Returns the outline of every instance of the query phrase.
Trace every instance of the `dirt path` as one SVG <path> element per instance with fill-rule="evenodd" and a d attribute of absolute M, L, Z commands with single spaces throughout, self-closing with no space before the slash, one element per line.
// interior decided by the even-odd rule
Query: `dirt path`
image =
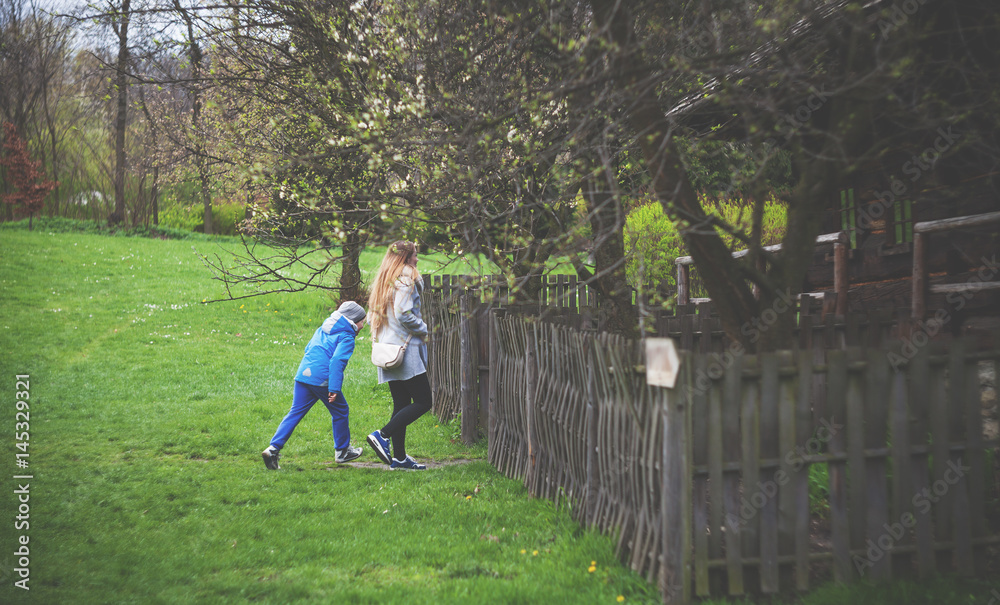
<path fill-rule="evenodd" d="M 360 460 L 358 461 L 339 464 L 333 461 L 323 462 L 328 470 L 343 467 L 368 468 L 374 468 L 384 470 L 393 470 L 388 465 L 376 460 Z M 471 459 L 456 459 L 442 460 L 420 459 L 418 462 L 425 464 L 428 470 L 450 466 L 466 464 L 478 461 Z"/>

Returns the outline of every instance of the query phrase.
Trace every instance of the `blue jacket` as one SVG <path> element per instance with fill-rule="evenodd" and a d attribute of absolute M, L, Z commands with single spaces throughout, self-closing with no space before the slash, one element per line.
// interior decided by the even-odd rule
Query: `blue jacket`
<path fill-rule="evenodd" d="M 342 390 L 345 368 L 355 348 L 356 328 L 352 322 L 338 312 L 334 312 L 315 333 L 305 348 L 305 353 L 294 380 L 317 386 L 327 386 L 329 392 L 338 392 Z"/>

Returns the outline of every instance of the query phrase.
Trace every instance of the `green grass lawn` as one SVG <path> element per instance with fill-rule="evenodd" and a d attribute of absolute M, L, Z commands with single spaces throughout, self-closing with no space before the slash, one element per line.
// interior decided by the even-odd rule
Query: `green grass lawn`
<path fill-rule="evenodd" d="M 566 512 L 529 498 L 520 483 L 501 477 L 484 461 L 485 446 L 466 447 L 456 440 L 457 424 L 441 425 L 430 413 L 410 427 L 408 449 L 417 459 L 443 464 L 422 474 L 387 471 L 367 448 L 358 465 L 336 465 L 328 414 L 321 405 L 306 417 L 283 451 L 281 471 L 266 472 L 259 456 L 291 402 L 292 380 L 305 344 L 333 304 L 324 293 L 279 294 L 229 303 L 201 304 L 223 295 L 196 255 L 238 244 L 0 230 L 0 385 L 7 422 L 2 434 L 4 488 L 0 497 L 0 602 L 46 603 L 431 602 L 615 602 L 620 594 L 629 602 L 657 601 L 656 589 L 615 561 L 612 539 L 579 529 Z M 364 330 L 349 368 L 344 391 L 351 405 L 351 429 L 355 443 L 387 420 L 391 405 L 387 387 L 376 385 L 375 368 L 369 363 L 370 333 Z M 28 469 L 15 468 L 15 376 L 30 375 Z M 28 529 L 15 529 L 15 474 L 31 474 Z M 29 537 L 30 592 L 15 587 L 18 538 Z M 379 251 L 365 253 L 368 266 L 378 265 Z"/>
<path fill-rule="evenodd" d="M 282 452 L 282 471 L 265 471 L 259 456 L 291 402 L 292 380 L 304 346 L 333 303 L 322 293 L 277 294 L 235 302 L 203 304 L 224 294 L 198 258 L 235 242 L 160 240 L 0 229 L 0 391 L 6 425 L 0 428 L 0 465 L 4 477 L 0 503 L 0 603 L 448 603 L 573 603 L 660 602 L 657 589 L 616 561 L 612 538 L 580 529 L 565 510 L 529 497 L 521 484 L 498 475 L 484 460 L 485 446 L 465 447 L 455 438 L 459 428 L 427 415 L 410 427 L 407 444 L 412 456 L 437 465 L 424 473 L 386 471 L 368 448 L 358 464 L 335 465 L 329 417 L 322 405 L 308 415 Z M 989 583 L 944 580 L 917 585 L 898 583 L 889 587 L 823 588 L 808 596 L 808 603 L 990 603 Z M 368 330 L 362 333 L 345 382 L 355 443 L 387 420 L 391 405 L 387 387 L 375 385 Z M 16 468 L 16 375 L 30 375 L 28 468 Z M 30 592 L 16 587 L 19 537 L 28 537 Z M 17 485 L 30 483 L 28 527 L 16 528 Z M 379 250 L 365 255 L 369 268 L 378 264 Z"/>

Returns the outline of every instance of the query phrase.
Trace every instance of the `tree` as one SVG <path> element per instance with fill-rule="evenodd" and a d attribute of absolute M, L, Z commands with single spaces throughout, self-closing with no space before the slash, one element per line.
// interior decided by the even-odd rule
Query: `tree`
<path fill-rule="evenodd" d="M 270 112 L 265 146 L 248 173 L 270 197 L 270 206 L 255 214 L 252 233 L 276 243 L 348 243 L 348 235 L 429 233 L 458 253 L 482 252 L 519 283 L 531 283 L 558 255 L 571 260 L 580 275 L 607 295 L 614 329 L 634 334 L 635 316 L 627 283 L 621 232 L 627 205 L 653 195 L 678 226 L 727 332 L 749 350 L 788 345 L 794 316 L 784 312 L 765 334 L 744 329 L 769 308 L 800 293 L 823 213 L 849 178 L 882 162 L 886 178 L 899 169 L 884 163 L 901 148 L 920 147 L 940 127 L 960 125 L 969 136 L 940 154 L 942 165 L 975 148 L 975 161 L 988 164 L 1000 156 L 988 133 L 996 131 L 997 51 L 989 42 L 1000 27 L 986 0 L 928 6 L 902 21 L 888 4 L 843 0 L 815 5 L 789 0 L 762 3 L 562 1 L 322 2 L 260 0 L 233 10 L 219 47 L 232 79 L 255 112 Z M 732 181 L 715 187 L 740 192 L 749 203 L 749 229 L 708 213 L 698 192 L 705 151 L 729 153 Z M 779 179 L 789 219 L 781 253 L 767 253 L 762 244 L 763 205 Z M 720 232 L 750 251 L 743 259 L 734 259 Z M 261 264 L 261 277 L 276 275 Z"/>
<path fill-rule="evenodd" d="M 728 334 L 749 349 L 788 346 L 794 314 L 778 313 L 778 322 L 763 333 L 745 328 L 780 299 L 797 295 L 812 255 L 822 212 L 849 177 L 878 160 L 894 155 L 899 145 L 918 146 L 940 127 L 966 125 L 963 144 L 977 146 L 986 165 L 1000 157 L 996 142 L 983 133 L 996 131 L 997 51 L 990 43 L 1000 26 L 988 2 L 927 6 L 907 20 L 894 15 L 895 5 L 842 1 L 801 11 L 795 1 L 757 5 L 748 20 L 726 2 L 706 2 L 690 15 L 707 41 L 702 56 L 690 57 L 681 52 L 686 37 L 670 7 L 654 3 L 625 4 L 594 0 L 595 35 L 609 50 L 606 58 L 614 66 L 622 113 L 641 147 L 652 190 L 668 213 L 683 225 L 684 239 Z M 796 158 L 797 183 L 787 197 L 788 226 L 780 255 L 763 252 L 759 235 L 764 196 L 756 195 L 751 233 L 734 232 L 751 250 L 744 261 L 732 260 L 717 231 L 734 227 L 709 217 L 702 207 L 683 164 L 677 135 L 699 123 L 722 133 L 707 136 L 742 141 L 763 153 L 760 175 L 771 158 L 767 146 L 776 141 Z M 679 96 L 661 83 L 679 80 L 684 83 Z M 725 32 L 726 20 L 742 24 L 742 32 Z M 674 44 L 664 41 L 660 32 L 679 33 Z M 961 146 L 953 146 L 940 154 L 955 157 Z M 758 175 L 747 183 L 752 191 L 761 182 Z M 887 168 L 887 177 L 900 170 L 898 165 Z M 759 299 L 753 296 L 754 284 L 762 291 Z M 758 259 L 767 263 L 763 272 L 758 267 Z"/>
<path fill-rule="evenodd" d="M 64 21 L 47 15 L 34 4 L 12 0 L 0 0 L 0 80 L 5 83 L 0 89 L 0 118 L 10 122 L 40 158 L 43 167 L 47 165 L 55 181 L 59 181 L 61 164 L 61 150 L 66 130 L 58 121 L 58 115 L 66 101 L 65 75 L 70 54 L 68 28 Z M 57 206 L 59 196 L 57 191 L 55 198 Z"/>
<path fill-rule="evenodd" d="M 44 173 L 39 170 L 40 161 L 31 160 L 28 153 L 26 143 L 18 134 L 14 125 L 9 122 L 3 122 L 4 136 L 3 153 L 0 157 L 0 165 L 7 167 L 7 175 L 15 191 L 4 195 L 2 201 L 15 207 L 18 212 L 29 217 L 29 230 L 33 228 L 32 222 L 34 214 L 42 208 L 45 197 L 58 184 L 53 181 L 45 180 Z"/>
<path fill-rule="evenodd" d="M 202 111 L 203 99 L 202 88 L 205 82 L 203 61 L 204 57 L 201 46 L 195 33 L 194 18 L 190 10 L 184 7 L 179 0 L 173 0 L 173 6 L 183 22 L 187 37 L 185 42 L 190 63 L 191 126 L 192 152 L 198 173 L 204 214 L 204 233 L 209 234 L 213 233 L 211 184 L 204 140 Z"/>
<path fill-rule="evenodd" d="M 131 0 L 120 0 L 120 5 L 109 4 L 109 21 L 118 41 L 118 49 L 115 72 L 115 85 L 117 104 L 114 125 L 114 152 L 115 156 L 114 171 L 114 211 L 109 215 L 108 222 L 112 226 L 124 222 L 126 209 L 125 188 L 125 176 L 127 168 L 127 161 L 125 141 L 128 115 L 128 70 L 130 58 L 129 45 L 129 28 L 131 17 Z"/>
<path fill-rule="evenodd" d="M 385 175 L 369 163 L 370 154 L 360 145 L 338 148 L 345 132 L 360 121 L 367 99 L 365 89 L 372 74 L 354 59 L 367 53 L 365 35 L 373 26 L 343 3 L 261 0 L 231 10 L 222 28 L 220 19 L 202 21 L 217 24 L 211 35 L 216 53 L 213 79 L 220 92 L 215 99 L 234 116 L 225 132 L 225 152 L 234 166 L 243 165 L 243 181 L 251 183 L 259 202 L 242 228 L 250 238 L 243 252 L 228 260 L 222 255 L 208 262 L 227 287 L 243 283 L 254 287 L 249 295 L 317 287 L 338 292 L 342 299 L 365 300 L 366 294 L 359 265 L 361 253 L 379 215 L 371 207 L 372 191 L 380 189 Z M 309 273 L 303 279 L 295 272 L 274 269 L 297 265 L 306 267 Z M 325 282 L 325 273 L 340 268 L 337 286 Z M 256 243 L 267 244 L 267 252 L 261 255 Z"/>

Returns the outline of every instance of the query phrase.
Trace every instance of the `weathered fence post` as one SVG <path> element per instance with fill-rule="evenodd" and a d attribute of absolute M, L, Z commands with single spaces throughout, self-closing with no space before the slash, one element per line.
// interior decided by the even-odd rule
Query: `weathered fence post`
<path fill-rule="evenodd" d="M 488 410 L 487 433 L 488 446 L 492 446 L 494 438 L 498 416 L 496 408 L 497 404 L 497 386 L 498 380 L 499 350 L 498 333 L 496 325 L 496 318 L 501 309 L 493 308 L 485 310 L 488 321 L 488 354 L 487 359 L 490 370 L 487 375 L 488 382 L 487 399 Z"/>
<path fill-rule="evenodd" d="M 524 404 L 526 429 L 528 449 L 528 462 L 525 474 L 525 485 L 530 487 L 533 483 L 536 471 L 536 459 L 537 451 L 535 441 L 534 413 L 535 407 L 535 393 L 538 380 L 538 371 L 535 326 L 522 320 L 520 328 L 525 333 L 525 399 Z M 531 492 L 532 497 L 537 495 Z"/>
<path fill-rule="evenodd" d="M 424 291 L 426 314 L 429 331 L 428 337 L 429 341 L 427 348 L 428 364 L 429 369 L 428 376 L 434 400 L 437 401 L 438 382 L 436 369 L 436 356 L 435 349 L 439 346 L 438 339 L 441 333 L 440 322 L 440 300 L 438 296 L 441 278 L 437 275 L 433 275 L 426 281 L 427 285 Z"/>
<path fill-rule="evenodd" d="M 470 295 L 467 283 L 463 283 L 464 287 L 459 296 L 460 322 L 460 383 L 461 403 L 460 408 L 462 416 L 461 421 L 461 436 L 464 444 L 471 445 L 477 441 L 477 422 L 478 414 L 473 396 L 474 362 L 472 348 L 472 320 L 470 312 Z"/>
<path fill-rule="evenodd" d="M 499 377 L 499 373 L 496 369 L 499 365 L 499 343 L 497 325 L 497 319 L 502 310 L 497 308 L 487 310 L 487 316 L 489 320 L 489 348 L 488 363 L 492 370 L 488 375 L 488 416 L 487 439 L 488 447 L 492 449 L 497 445 L 496 429 L 499 416 L 497 409 L 497 389 Z"/>
<path fill-rule="evenodd" d="M 680 374 L 675 388 L 662 390 L 665 401 L 661 412 L 664 434 L 662 456 L 663 481 L 661 502 L 664 543 L 661 561 L 660 588 L 665 603 L 689 603 L 691 599 L 692 489 L 690 457 L 691 413 L 688 399 L 692 388 L 691 366 L 692 362 L 690 351 L 681 353 Z"/>
<path fill-rule="evenodd" d="M 495 300 L 491 295 L 492 278 L 480 279 L 476 291 L 473 296 L 472 301 L 474 310 L 475 346 L 473 359 L 476 381 L 478 388 L 473 392 L 477 402 L 477 440 L 488 434 L 490 400 L 489 395 L 489 387 L 490 367 L 489 363 L 492 332 L 489 311 Z"/>
<path fill-rule="evenodd" d="M 592 527 L 597 523 L 597 510 L 599 491 L 599 480 L 597 458 L 598 426 L 596 395 L 597 396 L 596 378 L 594 369 L 595 365 L 592 356 L 592 350 L 595 344 L 594 336 L 588 333 L 583 335 L 583 354 L 587 369 L 586 400 L 586 493 L 584 501 L 585 518 L 588 525 Z"/>
<path fill-rule="evenodd" d="M 686 264 L 677 263 L 677 305 L 685 305 L 689 303 L 690 293 L 690 266 Z"/>

